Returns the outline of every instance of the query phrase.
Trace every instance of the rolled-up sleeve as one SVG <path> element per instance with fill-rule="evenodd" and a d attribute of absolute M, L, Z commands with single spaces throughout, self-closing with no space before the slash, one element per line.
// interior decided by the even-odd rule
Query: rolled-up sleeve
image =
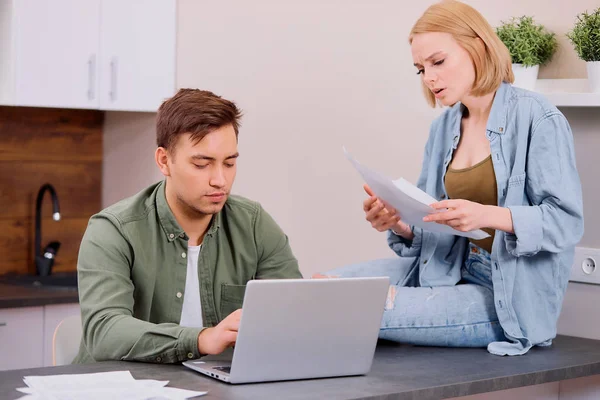
<path fill-rule="evenodd" d="M 415 257 L 420 255 L 422 234 L 422 228 L 412 227 L 412 229 L 414 236 L 413 240 L 408 240 L 400 236 L 395 234 L 392 230 L 389 229 L 387 239 L 388 245 L 398 256 L 403 257 Z"/>
<path fill-rule="evenodd" d="M 576 245 L 582 237 L 584 228 L 581 184 L 576 165 L 575 154 L 572 133 L 566 118 L 559 112 L 545 116 L 533 126 L 527 157 L 525 191 L 531 205 L 508 206 L 512 215 L 514 234 L 505 235 L 505 243 L 508 251 L 515 256 L 530 256 L 542 251 L 557 253 Z"/>

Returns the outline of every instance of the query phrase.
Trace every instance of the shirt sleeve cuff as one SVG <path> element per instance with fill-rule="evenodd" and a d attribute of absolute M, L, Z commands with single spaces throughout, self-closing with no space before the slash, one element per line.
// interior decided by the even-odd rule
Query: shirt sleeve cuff
<path fill-rule="evenodd" d="M 198 337 L 200 332 L 207 328 L 194 328 L 184 327 L 181 332 L 179 339 L 178 349 L 177 353 L 178 355 L 179 361 L 183 361 L 187 360 L 200 358 L 204 354 L 200 354 L 198 347 Z"/>
<path fill-rule="evenodd" d="M 399 256 L 404 257 L 414 257 L 420 254 L 422 235 L 422 230 L 411 226 L 414 236 L 412 240 L 405 239 L 405 238 L 397 234 L 391 230 L 388 231 L 388 244 L 391 249 Z"/>
<path fill-rule="evenodd" d="M 542 223 L 542 218 L 541 211 L 538 206 L 509 206 L 513 222 L 514 234 L 507 233 L 505 236 L 505 242 L 508 252 L 515 256 L 530 256 L 534 255 L 540 250 L 543 237 Z"/>

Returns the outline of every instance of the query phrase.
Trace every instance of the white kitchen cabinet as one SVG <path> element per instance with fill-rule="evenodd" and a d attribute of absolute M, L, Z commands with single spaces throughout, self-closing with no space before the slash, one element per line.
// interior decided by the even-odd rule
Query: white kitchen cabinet
<path fill-rule="evenodd" d="M 173 95 L 175 88 L 175 74 L 176 10 L 174 1 L 154 0 L 102 0 L 101 11 L 102 18 L 101 25 L 100 104 L 102 110 L 155 111 L 165 99 Z"/>
<path fill-rule="evenodd" d="M 43 343 L 44 311 L 44 307 L 24 307 L 22 308 L 16 308 L 0 309 L 0 352 L 2 355 L 0 358 L 0 370 L 31 368 L 39 367 L 43 366 Z"/>
<path fill-rule="evenodd" d="M 43 366 L 53 366 L 53 338 L 55 329 L 64 318 L 74 315 L 80 315 L 80 307 L 78 303 L 73 303 L 71 304 L 67 304 L 45 305 L 44 310 L 43 346 Z"/>
<path fill-rule="evenodd" d="M 42 1 L 38 0 L 18 0 L 15 4 L 18 19 L 15 36 L 16 42 L 15 101 L 17 105 L 28 106 L 48 106 L 64 108 L 98 108 L 98 84 L 97 80 L 98 46 L 100 34 L 100 22 L 98 17 L 100 8 L 100 0 L 87 0 L 83 1 L 65 0 Z"/>
<path fill-rule="evenodd" d="M 175 88 L 176 0 L 0 0 L 0 100 L 0 104 L 6 105 L 134 111 L 155 111 L 164 99 L 173 95 Z"/>

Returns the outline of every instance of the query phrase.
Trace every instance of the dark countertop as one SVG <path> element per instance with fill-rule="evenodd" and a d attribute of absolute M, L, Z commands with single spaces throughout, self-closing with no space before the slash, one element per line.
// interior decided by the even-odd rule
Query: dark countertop
<path fill-rule="evenodd" d="M 0 308 L 11 308 L 41 306 L 51 304 L 78 303 L 78 293 L 77 288 L 39 287 L 32 285 L 25 285 L 5 283 L 0 280 Z"/>
<path fill-rule="evenodd" d="M 107 362 L 85 365 L 76 365 L 0 372 L 0 399 L 16 399 L 23 395 L 14 389 L 23 386 L 22 376 L 102 372 L 118 370 L 129 370 L 136 379 L 169 380 L 168 386 L 208 392 L 205 399 L 306 399 L 325 398 L 329 399 L 426 400 L 441 399 L 494 391 L 600 374 L 600 340 L 595 340 L 563 336 L 559 336 L 549 348 L 533 348 L 526 356 L 500 357 L 489 354 L 485 349 L 464 349 L 416 347 L 382 341 L 378 345 L 371 372 L 366 376 L 255 384 L 232 385 L 215 380 L 190 370 L 180 365 L 163 365 L 126 362 Z"/>

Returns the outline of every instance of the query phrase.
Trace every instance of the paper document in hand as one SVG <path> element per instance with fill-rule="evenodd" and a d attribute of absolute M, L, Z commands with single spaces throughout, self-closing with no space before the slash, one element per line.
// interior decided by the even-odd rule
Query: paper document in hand
<path fill-rule="evenodd" d="M 479 240 L 490 236 L 484 231 L 479 229 L 467 232 L 458 231 L 451 227 L 434 222 L 424 222 L 423 218 L 427 215 L 437 211 L 428 205 L 438 201 L 428 194 L 404 179 L 403 178 L 393 181 L 383 175 L 364 166 L 354 159 L 343 146 L 344 153 L 347 158 L 356 169 L 378 198 L 389 204 L 397 210 L 403 222 L 423 229 L 432 232 L 443 233 L 462 236 Z"/>

